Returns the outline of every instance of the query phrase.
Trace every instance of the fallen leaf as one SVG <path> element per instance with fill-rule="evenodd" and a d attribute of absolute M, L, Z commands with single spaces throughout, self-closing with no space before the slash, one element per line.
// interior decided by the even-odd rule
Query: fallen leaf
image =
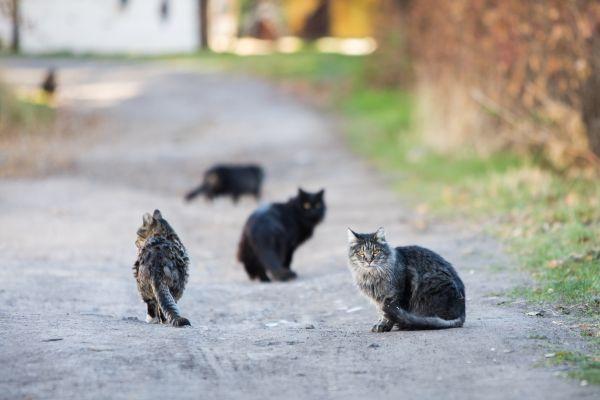
<path fill-rule="evenodd" d="M 563 261 L 555 259 L 548 261 L 547 266 L 552 269 L 556 268 L 562 265 L 563 263 Z"/>

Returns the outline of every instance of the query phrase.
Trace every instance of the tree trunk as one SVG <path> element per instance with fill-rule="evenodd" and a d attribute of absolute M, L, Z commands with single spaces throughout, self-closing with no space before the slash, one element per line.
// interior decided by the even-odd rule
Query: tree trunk
<path fill-rule="evenodd" d="M 209 10 L 208 6 L 209 0 L 199 0 L 199 34 L 200 50 L 206 50 L 209 48 L 208 27 L 209 21 L 208 10 Z"/>
<path fill-rule="evenodd" d="M 330 34 L 330 0 L 321 0 L 315 10 L 307 17 L 302 30 L 302 37 L 309 40 L 314 40 L 326 36 Z"/>
<path fill-rule="evenodd" d="M 19 6 L 20 0 L 11 0 L 11 11 L 12 27 L 11 48 L 12 52 L 17 53 L 20 51 L 20 17 Z"/>

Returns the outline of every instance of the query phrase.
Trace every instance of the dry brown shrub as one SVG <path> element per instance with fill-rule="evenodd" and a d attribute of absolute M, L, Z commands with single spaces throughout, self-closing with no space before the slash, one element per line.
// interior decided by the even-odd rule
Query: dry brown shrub
<path fill-rule="evenodd" d="M 558 169 L 600 165 L 600 62 L 598 53 L 600 37 L 600 2 L 593 0 L 459 0 L 448 1 L 428 0 L 394 0 L 403 14 L 403 27 L 416 76 L 416 84 L 423 114 L 421 120 L 427 140 L 443 150 L 452 151 L 458 146 L 473 145 L 479 152 L 490 152 L 506 148 L 539 156 Z M 398 31 L 397 23 L 385 24 L 388 29 Z"/>

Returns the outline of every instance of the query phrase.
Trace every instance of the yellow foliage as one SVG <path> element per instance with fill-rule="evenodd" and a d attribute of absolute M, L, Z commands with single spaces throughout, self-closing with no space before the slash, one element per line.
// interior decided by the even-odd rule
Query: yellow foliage
<path fill-rule="evenodd" d="M 373 31 L 374 15 L 376 15 L 378 0 L 331 0 L 330 13 L 331 35 L 337 37 L 358 37 L 373 36 Z M 300 35 L 306 19 L 315 9 L 319 5 L 319 0 L 283 0 L 283 9 L 286 16 L 290 32 L 295 35 Z"/>

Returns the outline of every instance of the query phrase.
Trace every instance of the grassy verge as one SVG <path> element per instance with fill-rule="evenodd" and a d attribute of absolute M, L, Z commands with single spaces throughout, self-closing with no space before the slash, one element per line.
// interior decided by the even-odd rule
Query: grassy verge
<path fill-rule="evenodd" d="M 0 81 L 0 137 L 5 137 L 14 134 L 25 133 L 30 133 L 39 127 L 51 121 L 54 115 L 52 108 L 46 102 L 39 99 L 26 99 L 17 97 L 10 87 L 4 83 Z"/>
<path fill-rule="evenodd" d="M 565 366 L 569 368 L 569 370 L 566 374 L 572 378 L 580 380 L 584 385 L 589 383 L 594 384 L 600 384 L 600 357 L 594 357 L 584 354 L 567 351 L 558 351 L 558 352 L 548 354 L 548 364 L 555 366 Z"/>
<path fill-rule="evenodd" d="M 35 93 L 18 95 L 7 85 L 0 81 L 0 178 L 31 175 L 40 172 L 46 172 L 50 166 L 58 165 L 58 160 L 63 158 L 64 148 L 58 144 L 55 126 L 55 111 L 46 95 Z"/>

